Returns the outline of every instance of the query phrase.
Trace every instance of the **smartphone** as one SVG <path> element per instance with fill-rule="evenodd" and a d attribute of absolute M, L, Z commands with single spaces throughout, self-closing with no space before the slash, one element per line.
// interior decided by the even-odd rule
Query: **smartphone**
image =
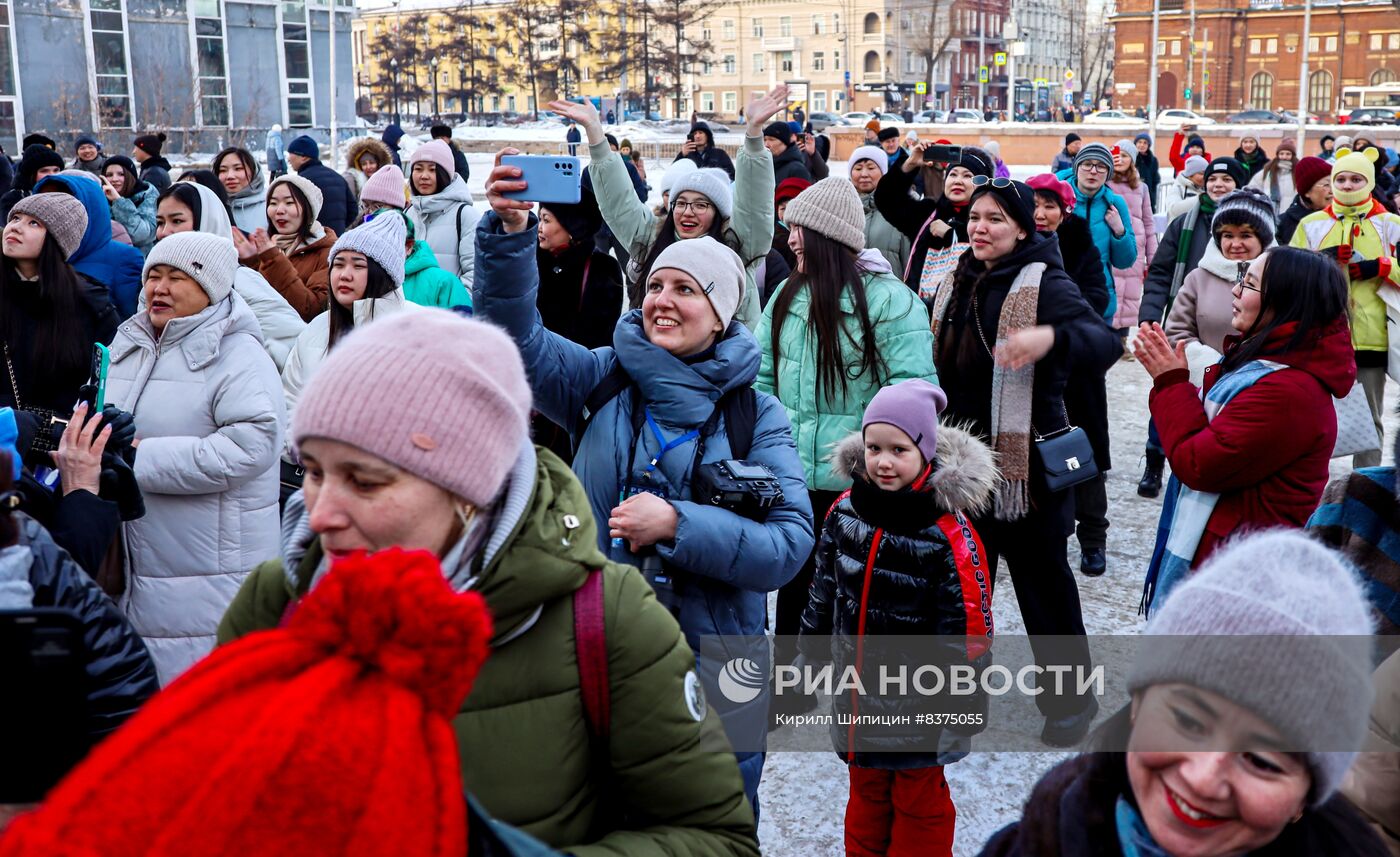
<path fill-rule="evenodd" d="M 107 346 L 100 343 L 95 343 L 93 349 L 88 383 L 80 388 L 80 400 L 89 403 L 89 414 L 99 414 L 105 406 L 105 390 L 110 364 L 110 352 Z"/>
<path fill-rule="evenodd" d="M 502 165 L 515 167 L 521 170 L 521 176 L 517 180 L 526 182 L 527 186 L 524 190 L 504 193 L 504 197 L 517 200 L 569 204 L 579 203 L 581 196 L 581 171 L 579 158 L 560 155 L 508 155 L 501 158 Z"/>
<path fill-rule="evenodd" d="M 962 152 L 962 147 L 958 145 L 935 144 L 928 147 L 924 153 L 924 161 L 936 163 L 956 163 L 961 160 Z"/>

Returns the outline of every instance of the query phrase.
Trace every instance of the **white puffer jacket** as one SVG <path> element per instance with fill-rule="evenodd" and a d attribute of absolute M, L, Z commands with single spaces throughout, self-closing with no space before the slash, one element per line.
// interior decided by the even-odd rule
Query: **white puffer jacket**
<path fill-rule="evenodd" d="M 462 178 L 457 175 L 448 186 L 438 193 L 426 196 L 414 195 L 407 212 L 413 224 L 416 240 L 428 242 L 440 267 L 458 277 L 470 293 L 473 284 L 474 274 L 476 226 L 482 212 L 474 206 L 471 194 Z"/>
<path fill-rule="evenodd" d="M 159 338 L 144 311 L 122 323 L 112 343 L 107 398 L 115 405 L 134 414 L 138 441 L 134 470 L 146 504 L 146 516 L 123 525 L 126 590 L 119 604 L 152 654 L 163 686 L 213 649 L 218 623 L 250 570 L 279 551 L 279 464 L 285 409 L 276 370 L 263 347 L 254 314 L 237 292 L 195 315 L 170 321 Z"/>
<path fill-rule="evenodd" d="M 277 370 L 281 372 L 298 337 L 306 327 L 306 323 L 281 294 L 274 289 L 258 271 L 241 264 L 234 275 L 234 289 L 247 303 L 257 320 L 263 343 Z M 212 190 L 195 183 L 201 199 L 199 231 L 226 237 L 230 237 L 231 225 L 224 207 Z"/>
<path fill-rule="evenodd" d="M 329 339 L 329 312 L 323 312 L 306 325 L 305 329 L 298 338 L 282 372 L 282 385 L 286 406 L 286 425 L 289 426 L 300 394 L 326 357 Z M 357 328 L 376 319 L 410 309 L 414 306 L 407 301 L 401 287 L 381 298 L 357 300 L 353 306 L 354 323 Z M 290 446 L 290 436 L 285 441 Z"/>

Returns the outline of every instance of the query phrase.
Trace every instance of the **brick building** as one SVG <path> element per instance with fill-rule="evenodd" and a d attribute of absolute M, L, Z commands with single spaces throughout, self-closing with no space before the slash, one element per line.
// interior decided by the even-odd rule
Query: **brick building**
<path fill-rule="evenodd" d="M 1304 9 L 1301 0 L 1218 0 L 1208 3 L 1191 0 L 1161 0 L 1158 52 L 1158 104 L 1160 109 L 1188 106 L 1215 116 L 1249 108 L 1294 110 L 1298 109 Z M 1326 119 L 1334 117 L 1339 109 L 1343 87 L 1372 85 L 1400 80 L 1400 0 L 1314 0 L 1312 12 L 1309 51 L 1308 110 Z M 1131 109 L 1148 104 L 1153 0 L 1120 0 L 1113 20 L 1116 30 L 1115 69 L 1116 107 Z M 1184 92 L 1191 89 L 1190 105 Z"/>

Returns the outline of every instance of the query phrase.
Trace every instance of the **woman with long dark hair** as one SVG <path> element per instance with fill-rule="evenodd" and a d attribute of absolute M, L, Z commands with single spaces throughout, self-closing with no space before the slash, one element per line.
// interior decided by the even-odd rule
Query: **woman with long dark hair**
<path fill-rule="evenodd" d="M 88 380 L 93 343 L 110 344 L 120 321 L 105 287 L 76 272 L 66 261 L 78 247 L 88 226 L 85 206 L 74 197 L 59 193 L 42 193 L 23 198 L 15 204 L 3 232 L 3 254 L 0 258 L 0 335 L 3 339 L 4 370 L 0 382 L 0 403 L 33 414 L 40 426 L 30 463 L 47 464 L 47 456 L 38 454 L 55 448 L 50 433 L 51 415 L 67 420 L 78 398 L 78 388 Z"/>
<path fill-rule="evenodd" d="M 330 279 L 331 297 L 327 311 L 313 319 L 299 336 L 281 373 L 289 420 L 303 388 L 339 340 L 355 328 L 383 316 L 409 308 L 402 289 L 405 264 L 406 229 L 403 217 L 392 209 L 347 232 L 337 240 L 330 253 Z"/>
<path fill-rule="evenodd" d="M 246 238 L 234 230 L 233 238 L 242 263 L 254 268 L 309 322 L 327 308 L 330 251 L 337 237 L 333 231 L 322 226 L 317 220 L 323 198 L 319 189 L 309 181 L 289 173 L 276 179 L 269 189 L 267 209 L 270 232 L 259 228 Z"/>
<path fill-rule="evenodd" d="M 759 272 L 773 242 L 775 181 L 772 154 L 763 146 L 763 124 L 785 106 L 786 86 L 781 86 L 749 103 L 744 142 L 730 173 L 711 165 L 686 172 L 669 187 L 669 210 L 659 216 L 636 196 L 622 156 L 609 145 L 596 109 L 591 103 L 553 102 L 549 106 L 584 127 L 590 147 L 591 162 L 588 171 L 603 219 L 631 259 L 625 271 L 629 308 L 636 309 L 644 303 L 646 278 L 660 255 L 675 242 L 709 236 L 737 252 L 745 266 L 745 288 L 735 317 L 751 330 L 757 326 L 761 310 Z"/>
<path fill-rule="evenodd" d="M 212 169 L 228 196 L 234 224 L 240 229 L 249 233 L 259 228 L 267 228 L 266 203 L 266 175 L 250 151 L 240 147 L 228 147 L 217 154 L 212 163 Z"/>
<path fill-rule="evenodd" d="M 1231 324 L 1237 335 L 1226 340 L 1224 359 L 1207 369 L 1201 389 L 1190 383 L 1184 340 L 1173 347 L 1159 324 L 1143 325 L 1134 352 L 1154 381 L 1149 403 L 1172 472 L 1159 526 L 1161 549 L 1154 553 L 1144 597 L 1149 608 L 1203 562 L 1228 538 L 1245 530 L 1272 527 L 1303 527 L 1323 494 L 1337 431 L 1334 399 L 1346 397 L 1356 381 L 1357 370 L 1348 323 L 1346 282 L 1336 263 L 1319 254 L 1293 248 L 1274 248 L 1255 259 L 1235 285 Z"/>
<path fill-rule="evenodd" d="M 1038 438 L 1064 430 L 1069 424 L 1064 392 L 1071 374 L 1102 376 L 1122 352 L 1116 335 L 1064 271 L 1058 237 L 1036 232 L 1035 195 L 1029 185 L 1005 179 L 981 180 L 968 209 L 969 250 L 960 258 L 953 276 L 942 281 L 931 300 L 935 360 L 949 401 L 944 417 L 951 424 L 970 423 L 972 431 L 991 439 L 1003 478 L 993 513 L 975 521 L 992 571 L 1005 560 L 1038 665 L 1069 664 L 1087 668 L 1090 661 L 1076 581 L 1067 561 L 1067 538 L 1074 530 L 1074 493 L 1068 488 L 1052 489 L 1036 447 Z M 1072 746 L 1085 736 L 1098 707 L 1092 696 L 1047 692 L 1037 696 L 1037 705 L 1046 718 L 1041 740 L 1053 746 Z"/>
<path fill-rule="evenodd" d="M 860 429 L 864 409 L 879 388 L 914 377 L 937 383 L 927 313 L 915 294 L 898 279 L 880 251 L 865 249 L 865 212 L 853 183 L 844 178 L 830 177 L 813 185 L 787 205 L 785 216 L 798 266 L 785 285 L 769 300 L 756 336 L 764 355 L 755 387 L 778 398 L 787 410 L 805 476 L 819 542 L 826 513 L 851 482 L 833 472 L 827 459 L 834 445 Z M 779 592 L 777 606 L 778 663 L 792 659 L 815 567 L 814 554 Z M 789 695 L 778 699 L 803 699 Z"/>

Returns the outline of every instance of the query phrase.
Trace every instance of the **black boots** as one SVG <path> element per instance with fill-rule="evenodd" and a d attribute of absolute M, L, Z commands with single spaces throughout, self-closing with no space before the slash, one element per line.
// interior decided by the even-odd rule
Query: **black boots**
<path fill-rule="evenodd" d="M 1068 748 L 1076 746 L 1086 737 L 1099 710 L 1099 706 L 1095 698 L 1090 696 L 1088 705 L 1078 714 L 1056 719 L 1046 718 L 1040 741 L 1050 746 L 1060 748 Z"/>
<path fill-rule="evenodd" d="M 1139 483 L 1137 491 L 1140 496 L 1148 498 L 1156 498 L 1160 493 L 1163 482 L 1163 473 L 1165 462 L 1164 454 L 1160 452 L 1146 451 L 1146 463 L 1143 475 Z"/>
<path fill-rule="evenodd" d="M 1089 577 L 1101 577 L 1106 571 L 1106 548 L 1081 548 L 1081 573 Z"/>

